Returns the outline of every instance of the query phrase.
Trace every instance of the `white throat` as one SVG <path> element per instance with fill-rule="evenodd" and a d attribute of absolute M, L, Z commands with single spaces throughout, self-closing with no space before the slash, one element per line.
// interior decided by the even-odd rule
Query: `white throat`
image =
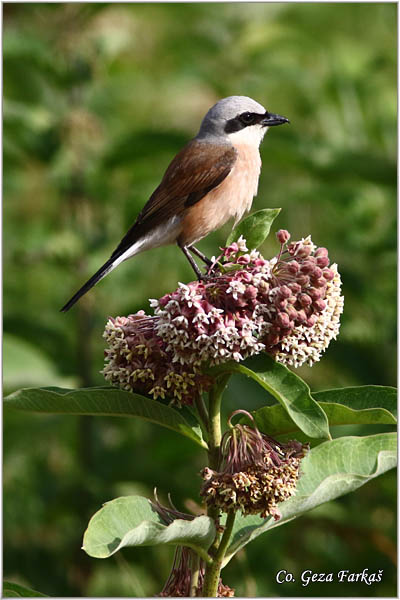
<path fill-rule="evenodd" d="M 268 129 L 268 127 L 262 127 L 259 125 L 253 125 L 245 128 L 239 131 L 233 133 L 229 133 L 227 136 L 231 142 L 234 146 L 239 145 L 247 145 L 252 146 L 258 148 L 264 136 Z"/>

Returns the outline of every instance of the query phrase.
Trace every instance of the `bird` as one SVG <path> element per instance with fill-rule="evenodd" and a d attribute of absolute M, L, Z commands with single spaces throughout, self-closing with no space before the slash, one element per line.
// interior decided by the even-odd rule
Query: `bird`
<path fill-rule="evenodd" d="M 159 185 L 153 193 L 122 240 L 105 263 L 74 295 L 62 308 L 60 312 L 66 312 L 91 288 L 124 261 L 148 249 L 176 243 L 186 256 L 198 278 L 204 277 L 192 255 L 196 255 L 209 266 L 210 260 L 193 245 L 232 218 L 235 226 L 250 208 L 257 193 L 261 164 L 259 146 L 269 127 L 289 123 L 287 118 L 268 111 L 258 102 L 247 96 L 230 96 L 220 100 L 209 109 L 202 121 L 198 133 L 175 157 L 169 165 Z"/>

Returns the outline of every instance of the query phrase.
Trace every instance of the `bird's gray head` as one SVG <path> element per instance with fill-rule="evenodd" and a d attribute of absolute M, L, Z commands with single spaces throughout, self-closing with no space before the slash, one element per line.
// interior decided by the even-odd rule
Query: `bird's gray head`
<path fill-rule="evenodd" d="M 279 125 L 288 122 L 288 119 L 276 114 L 270 113 L 260 104 L 251 98 L 244 96 L 231 96 L 218 101 L 207 113 L 202 122 L 197 138 L 213 138 L 228 139 L 234 143 L 249 143 L 259 145 L 265 134 L 269 126 Z"/>

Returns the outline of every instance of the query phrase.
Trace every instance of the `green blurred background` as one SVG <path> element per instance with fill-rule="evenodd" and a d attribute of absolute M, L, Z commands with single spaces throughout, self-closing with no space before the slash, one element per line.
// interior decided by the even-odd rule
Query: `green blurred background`
<path fill-rule="evenodd" d="M 4 101 L 3 163 L 4 167 L 4 383 L 6 393 L 25 386 L 56 385 L 67 387 L 102 385 L 103 329 L 107 315 L 124 315 L 148 306 L 148 297 L 156 298 L 194 277 L 183 255 L 175 248 L 156 249 L 120 266 L 65 315 L 58 309 L 108 257 L 158 183 L 172 156 L 197 132 L 201 118 L 216 100 L 232 94 L 248 95 L 291 120 L 291 125 L 270 130 L 261 148 L 263 163 L 259 192 L 252 208 L 283 207 L 275 228 L 288 228 L 295 240 L 310 233 L 317 244 L 327 246 L 343 277 L 345 305 L 340 336 L 317 366 L 298 370 L 314 390 L 362 384 L 396 385 L 396 3 L 226 4 L 4 4 Z M 169 571 L 173 549 L 128 549 L 106 561 L 91 559 L 80 550 L 82 534 L 90 516 L 108 499 L 132 493 L 151 495 L 155 484 L 164 500 L 169 491 L 179 509 L 189 509 L 198 501 L 199 472 L 206 458 L 187 440 L 149 424 L 128 419 L 24 415 L 6 411 L 4 417 L 4 576 L 55 596 L 149 596 L 159 593 Z M 396 478 L 392 471 L 357 491 L 255 540 L 224 570 L 224 579 L 240 596 L 396 596 L 395 541 Z M 383 583 L 369 586 L 354 584 L 277 585 L 274 574 L 282 568 L 297 574 L 308 568 L 316 572 L 359 571 L 384 569 Z M 265 399 L 254 384 L 233 377 L 224 405 L 225 410 L 260 407 Z M 216 254 L 230 229 L 226 227 L 198 244 L 207 255 Z M 273 235 L 261 248 L 267 258 L 278 251 Z M 364 430 L 353 428 L 345 433 L 363 434 Z"/>

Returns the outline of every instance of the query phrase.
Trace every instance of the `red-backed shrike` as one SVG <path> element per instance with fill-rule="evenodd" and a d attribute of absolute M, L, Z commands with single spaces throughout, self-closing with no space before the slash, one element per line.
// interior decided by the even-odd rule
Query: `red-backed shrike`
<path fill-rule="evenodd" d="M 193 245 L 208 234 L 220 227 L 233 217 L 236 224 L 251 207 L 253 199 L 257 192 L 261 164 L 259 145 L 269 127 L 289 122 L 287 118 L 269 112 L 261 105 L 249 97 L 241 96 L 231 96 L 216 103 L 207 113 L 203 120 L 198 134 L 176 156 L 167 169 L 161 182 L 148 201 L 134 223 L 106 263 L 97 271 L 65 305 L 61 310 L 66 312 L 87 291 L 122 262 L 135 255 L 148 249 L 175 243 L 182 249 L 199 278 L 201 273 L 189 251 L 209 262 Z"/>

